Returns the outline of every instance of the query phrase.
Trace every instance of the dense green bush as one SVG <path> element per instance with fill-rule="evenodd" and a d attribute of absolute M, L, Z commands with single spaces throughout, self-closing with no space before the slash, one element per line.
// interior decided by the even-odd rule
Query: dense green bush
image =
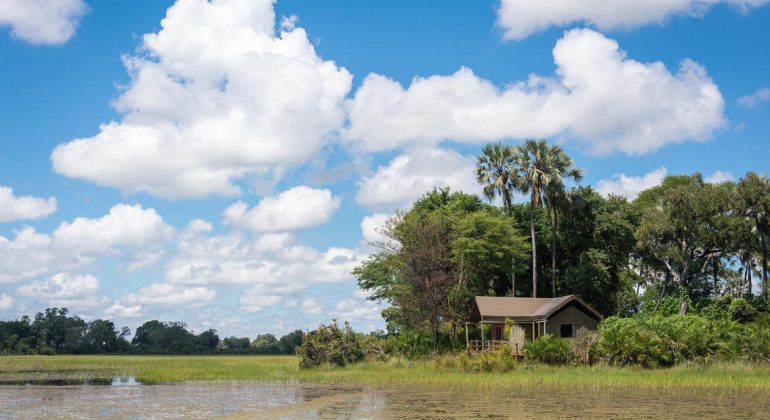
<path fill-rule="evenodd" d="M 411 359 L 416 359 L 428 356 L 434 351 L 433 341 L 429 332 L 421 332 L 406 330 L 402 330 L 397 334 L 389 335 L 386 340 L 385 346 L 385 350 L 388 354 L 405 357 Z"/>
<path fill-rule="evenodd" d="M 730 321 L 722 320 L 712 320 L 698 315 L 674 315 L 636 318 L 625 318 L 611 317 L 605 320 L 600 329 L 599 339 L 594 349 L 596 357 L 610 364 L 622 366 L 632 364 L 648 367 L 672 366 L 687 361 L 696 361 L 729 360 L 735 357 L 734 344 L 739 338 L 737 332 L 740 326 Z"/>
<path fill-rule="evenodd" d="M 301 345 L 295 349 L 299 358 L 299 364 L 301 368 L 308 368 L 326 364 L 341 366 L 362 360 L 365 355 L 358 336 L 346 321 L 344 328 L 339 328 L 335 320 L 329 325 L 320 325 L 318 329 L 306 334 Z"/>
<path fill-rule="evenodd" d="M 527 359 L 535 362 L 560 365 L 569 363 L 575 360 L 575 355 L 571 341 L 566 339 L 561 338 L 550 335 L 545 335 L 527 343 L 524 347 L 523 352 Z"/>

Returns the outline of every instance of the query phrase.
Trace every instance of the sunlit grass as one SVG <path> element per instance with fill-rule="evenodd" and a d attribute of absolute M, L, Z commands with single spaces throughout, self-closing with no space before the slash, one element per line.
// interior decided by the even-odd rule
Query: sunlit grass
<path fill-rule="evenodd" d="M 391 386 L 396 385 L 443 387 L 451 389 L 515 389 L 519 392 L 549 388 L 558 389 L 562 392 L 621 391 L 630 393 L 655 391 L 670 394 L 686 392 L 722 395 L 744 393 L 770 395 L 770 367 L 733 364 L 702 366 L 682 366 L 669 369 L 651 370 L 602 366 L 556 367 L 520 364 L 509 372 L 465 372 L 454 366 L 447 367 L 433 361 L 366 362 L 344 368 L 326 367 L 299 370 L 296 357 L 290 356 L 2 356 L 0 360 L 0 380 L 62 378 L 102 378 L 133 376 L 144 383 L 158 383 L 196 381 L 312 381 L 332 383 Z"/>

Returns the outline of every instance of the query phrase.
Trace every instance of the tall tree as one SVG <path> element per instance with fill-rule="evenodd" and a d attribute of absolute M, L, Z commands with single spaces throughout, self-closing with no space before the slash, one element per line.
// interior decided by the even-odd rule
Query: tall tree
<path fill-rule="evenodd" d="M 564 177 L 580 178 L 580 172 L 572 166 L 572 162 L 560 146 L 556 145 L 549 145 L 546 139 L 537 140 L 529 139 L 523 145 L 516 147 L 515 152 L 514 167 L 516 174 L 517 189 L 530 196 L 530 231 L 532 246 L 532 269 L 533 297 L 537 297 L 537 264 L 536 235 L 534 215 L 534 210 L 542 205 L 550 188 L 556 191 L 563 188 Z"/>
<path fill-rule="evenodd" d="M 563 181 L 565 177 L 578 181 L 582 180 L 582 171 L 578 168 L 574 167 L 572 160 L 560 147 L 556 146 L 551 148 L 551 154 L 550 158 L 553 162 L 553 167 L 562 173 L 562 180 L 550 183 L 545 189 L 545 200 L 549 211 L 551 223 L 551 254 L 552 296 L 556 298 L 557 292 L 557 231 L 558 227 L 557 218 L 557 210 L 568 211 L 571 206 L 571 201 Z"/>
<path fill-rule="evenodd" d="M 765 175 L 759 175 L 750 171 L 739 182 L 737 188 L 738 207 L 737 211 L 752 222 L 754 233 L 759 237 L 759 241 L 761 246 L 762 263 L 762 293 L 763 299 L 767 300 L 768 293 L 767 262 L 768 248 L 767 237 L 770 232 L 770 178 Z"/>
<path fill-rule="evenodd" d="M 477 180 L 483 187 L 483 192 L 486 199 L 491 202 L 495 197 L 500 196 L 503 202 L 504 211 L 507 216 L 512 217 L 512 196 L 518 182 L 516 178 L 517 174 L 513 169 L 515 149 L 511 146 L 500 143 L 494 144 L 488 144 L 482 148 L 482 154 L 478 156 L 476 168 Z M 516 282 L 515 264 L 516 260 L 515 253 L 511 253 L 511 296 L 515 296 Z"/>
<path fill-rule="evenodd" d="M 703 275 L 711 259 L 724 257 L 729 234 L 728 223 L 730 216 L 730 203 L 732 195 L 726 186 L 705 183 L 699 173 L 686 179 L 680 179 L 675 183 L 664 183 L 657 205 L 645 208 L 637 234 L 639 248 L 647 252 L 664 267 L 666 275 L 686 292 L 681 301 L 680 313 L 684 314 L 688 313 L 688 299 L 697 285 L 694 281 Z"/>
<path fill-rule="evenodd" d="M 525 241 L 517 235 L 513 219 L 502 214 L 498 208 L 482 204 L 477 196 L 458 193 L 449 194 L 447 189 L 429 192 L 416 202 L 409 211 L 400 213 L 382 231 L 388 238 L 387 244 L 353 270 L 361 288 L 370 292 L 370 299 L 387 301 L 391 306 L 382 312 L 390 331 L 405 329 L 430 331 L 436 344 L 440 325 L 448 322 L 452 341 L 456 336 L 456 328 L 468 315 L 474 296 L 503 293 L 506 289 L 511 252 L 526 255 Z"/>

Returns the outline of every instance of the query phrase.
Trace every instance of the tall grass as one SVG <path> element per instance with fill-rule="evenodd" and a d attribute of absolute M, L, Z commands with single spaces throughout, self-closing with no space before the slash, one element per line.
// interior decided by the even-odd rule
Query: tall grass
<path fill-rule="evenodd" d="M 388 362 L 365 362 L 341 368 L 324 366 L 314 369 L 299 369 L 296 357 L 289 356 L 0 356 L 0 380 L 60 378 L 100 378 L 118 376 L 133 376 L 144 383 L 160 383 L 194 381 L 313 381 L 341 384 L 354 384 L 380 386 L 425 386 L 464 389 L 515 390 L 520 393 L 544 388 L 553 388 L 563 392 L 591 392 L 605 390 L 646 393 L 653 391 L 672 395 L 684 392 L 724 395 L 740 393 L 767 395 L 770 391 L 770 366 L 733 363 L 704 366 L 677 366 L 672 368 L 652 370 L 632 367 L 621 368 L 608 366 L 576 366 L 558 367 L 513 363 L 509 372 L 467 372 L 458 360 L 450 359 L 465 357 L 457 354 L 442 361 L 438 359 L 414 361 L 393 359 Z"/>

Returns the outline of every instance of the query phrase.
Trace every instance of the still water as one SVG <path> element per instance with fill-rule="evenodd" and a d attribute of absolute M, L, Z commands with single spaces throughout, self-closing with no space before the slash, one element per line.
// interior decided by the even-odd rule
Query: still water
<path fill-rule="evenodd" d="M 703 419 L 770 418 L 770 403 L 769 399 L 732 396 L 703 398 L 696 395 L 662 397 L 653 391 L 647 396 L 614 394 L 605 392 L 564 394 L 554 391 L 539 393 L 496 392 L 441 390 L 423 388 L 338 386 L 312 383 L 252 383 L 234 382 L 143 385 L 130 378 L 116 378 L 101 384 L 63 384 L 51 385 L 31 384 L 0 385 L 0 419 L 59 418 L 200 418 L 221 417 L 266 419 L 279 418 L 323 419 L 352 418 L 360 419 L 535 418 L 692 418 Z"/>

